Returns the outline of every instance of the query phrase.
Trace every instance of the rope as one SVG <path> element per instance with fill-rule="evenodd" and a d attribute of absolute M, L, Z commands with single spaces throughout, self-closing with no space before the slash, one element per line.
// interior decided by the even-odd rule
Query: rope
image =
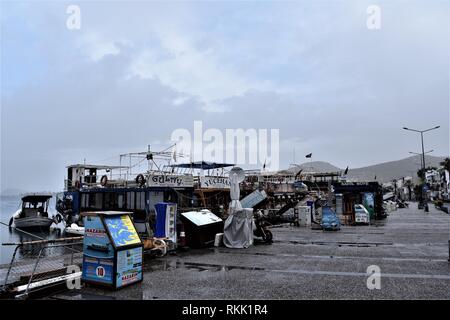
<path fill-rule="evenodd" d="M 1 224 L 9 228 L 14 228 L 16 230 L 26 234 L 37 238 L 41 240 L 45 240 L 45 239 L 31 233 L 25 231 L 16 227 L 9 226 L 9 225 L 3 222 L 0 222 L 0 224 Z"/>

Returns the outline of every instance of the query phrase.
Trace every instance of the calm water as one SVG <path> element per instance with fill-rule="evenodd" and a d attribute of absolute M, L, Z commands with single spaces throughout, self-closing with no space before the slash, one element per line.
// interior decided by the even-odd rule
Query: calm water
<path fill-rule="evenodd" d="M 0 221 L 4 223 L 8 224 L 10 219 L 13 214 L 21 205 L 21 196 L 10 196 L 6 197 L 0 197 Z M 39 240 L 37 238 L 9 228 L 3 225 L 0 225 L 0 243 L 8 243 L 15 242 L 13 243 L 32 240 Z M 0 264 L 9 263 L 11 259 L 15 246 L 8 246 L 0 245 Z M 62 234 L 57 230 L 64 228 L 60 223 L 58 226 L 52 225 L 58 229 L 47 231 L 48 232 L 30 231 L 35 235 L 41 238 L 48 239 L 53 239 L 58 237 Z M 55 207 L 55 196 L 50 200 L 49 211 L 49 216 L 53 216 L 56 212 Z"/>

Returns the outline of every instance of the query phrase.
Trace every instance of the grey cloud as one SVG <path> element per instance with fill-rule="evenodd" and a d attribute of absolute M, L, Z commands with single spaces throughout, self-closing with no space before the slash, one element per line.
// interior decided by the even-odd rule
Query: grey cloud
<path fill-rule="evenodd" d="M 122 13 L 119 4 L 103 9 L 90 4 L 84 7 L 86 13 L 81 34 L 69 33 L 63 28 L 65 16 L 59 14 L 64 5 L 46 6 L 47 10 L 35 11 L 29 20 L 38 27 L 30 50 L 37 53 L 37 64 L 47 66 L 46 73 L 13 89 L 2 83 L 1 152 L 1 188 L 46 189 L 61 189 L 65 165 L 75 162 L 105 159 L 120 153 L 142 149 L 149 145 L 168 145 L 171 132 L 178 127 L 192 130 L 194 120 L 202 120 L 205 128 L 276 128 L 280 129 L 282 167 L 291 163 L 295 146 L 298 162 L 306 153 L 313 152 L 315 159 L 329 161 L 340 167 L 356 167 L 406 157 L 408 152 L 419 149 L 419 138 L 400 129 L 403 125 L 421 128 L 439 124 L 442 128 L 426 137 L 427 146 L 436 150 L 436 155 L 449 154 L 449 74 L 448 13 L 436 7 L 385 5 L 382 31 L 372 33 L 365 29 L 365 4 L 329 8 L 335 15 L 314 6 L 299 12 L 273 4 L 274 17 L 260 9 L 250 16 L 251 9 L 235 10 L 229 27 L 223 15 L 210 29 L 193 19 L 198 13 L 187 5 L 165 15 L 163 8 L 147 11 L 129 7 Z M 227 70 L 227 78 L 221 83 L 220 74 L 201 73 L 204 82 L 196 83 L 196 90 L 231 83 L 235 75 L 241 93 L 210 101 L 200 94 L 180 90 L 155 74 L 145 79 L 130 72 L 130 68 L 143 51 L 152 49 L 157 59 L 147 67 L 157 70 L 158 59 L 168 62 L 175 59 L 170 50 L 160 43 L 165 30 L 172 32 L 180 39 L 188 40 L 192 50 L 207 51 L 221 67 L 216 70 Z M 112 44 L 118 48 L 118 53 L 106 55 L 97 61 L 91 59 L 92 48 L 85 43 L 92 33 L 102 43 Z M 4 43 L 13 43 L 16 29 L 11 25 L 6 29 Z M 183 77 L 189 81 L 189 73 L 183 73 L 173 66 L 172 78 Z M 275 29 L 269 36 L 252 28 L 255 23 L 260 28 Z M 16 67 L 22 62 L 9 58 L 1 63 Z M 209 104 L 220 107 L 220 112 L 207 112 Z M 241 32 L 236 25 L 246 22 Z M 117 19 L 135 15 L 136 19 Z M 208 9 L 196 4 L 204 13 Z"/>

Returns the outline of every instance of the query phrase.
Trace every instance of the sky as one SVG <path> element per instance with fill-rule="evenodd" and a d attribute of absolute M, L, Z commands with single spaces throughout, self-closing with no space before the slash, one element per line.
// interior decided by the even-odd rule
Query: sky
<path fill-rule="evenodd" d="M 371 1 L 349 1 L 137 1 L 133 2 L 115 1 L 20 1 L 1 1 L 1 137 L 0 190 L 17 188 L 29 191 L 62 190 L 66 165 L 83 162 L 117 164 L 118 154 L 146 150 L 148 145 L 157 150 L 171 146 L 171 133 L 181 127 L 193 132 L 194 121 L 202 121 L 204 129 L 279 129 L 280 168 L 285 168 L 294 162 L 304 162 L 306 154 L 313 153 L 313 160 L 327 161 L 341 168 L 355 168 L 407 157 L 409 151 L 420 152 L 420 135 L 402 130 L 403 126 L 422 129 L 440 125 L 440 129 L 425 134 L 425 148 L 434 150 L 433 155 L 449 156 L 450 1 L 376 1 L 380 11 L 380 29 L 368 29 L 367 23 Z M 68 29 L 67 20 L 72 16 L 66 12 L 69 5 L 79 5 L 81 21 L 79 29 Z"/>

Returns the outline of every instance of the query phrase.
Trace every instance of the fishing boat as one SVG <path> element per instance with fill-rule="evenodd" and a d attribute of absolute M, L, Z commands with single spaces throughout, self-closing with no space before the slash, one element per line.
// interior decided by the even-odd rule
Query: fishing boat
<path fill-rule="evenodd" d="M 65 221 L 65 233 L 81 235 L 83 231 L 81 217 L 81 213 L 93 211 L 117 211 L 132 212 L 133 221 L 139 234 L 144 238 L 153 236 L 156 219 L 155 204 L 162 202 L 177 203 L 177 210 L 181 212 L 207 208 L 213 212 L 225 212 L 229 202 L 229 185 L 228 178 L 219 172 L 222 168 L 232 166 L 232 164 L 221 164 L 205 162 L 193 162 L 181 164 L 170 164 L 177 159 L 185 156 L 173 150 L 153 151 L 149 149 L 146 151 L 122 154 L 119 159 L 119 165 L 106 165 L 82 163 L 67 166 L 67 173 L 64 183 L 65 187 L 63 192 L 56 195 L 56 208 L 57 214 L 55 218 L 58 222 Z M 209 172 L 205 175 L 194 174 L 193 170 Z"/>
<path fill-rule="evenodd" d="M 165 151 L 161 152 L 146 151 L 120 155 L 119 165 L 81 164 L 72 164 L 67 167 L 67 174 L 64 183 L 65 187 L 63 192 L 56 195 L 56 208 L 57 214 L 55 218 L 58 222 L 62 222 L 66 225 L 64 233 L 74 235 L 83 235 L 84 231 L 81 213 L 93 211 L 117 211 L 132 212 L 133 223 L 142 237 L 152 236 L 156 215 L 154 205 L 162 201 L 177 203 L 178 208 L 190 208 L 193 190 L 193 179 L 191 175 L 177 173 L 169 167 L 163 167 L 173 156 L 173 152 Z M 130 162 L 129 166 L 121 164 Z"/>
<path fill-rule="evenodd" d="M 10 227 L 13 223 L 15 227 L 22 229 L 30 229 L 34 228 L 49 229 L 54 220 L 48 216 L 48 210 L 49 202 L 52 197 L 52 194 L 33 193 L 22 196 L 22 201 L 21 208 L 16 211 L 13 215 L 10 221 Z"/>

